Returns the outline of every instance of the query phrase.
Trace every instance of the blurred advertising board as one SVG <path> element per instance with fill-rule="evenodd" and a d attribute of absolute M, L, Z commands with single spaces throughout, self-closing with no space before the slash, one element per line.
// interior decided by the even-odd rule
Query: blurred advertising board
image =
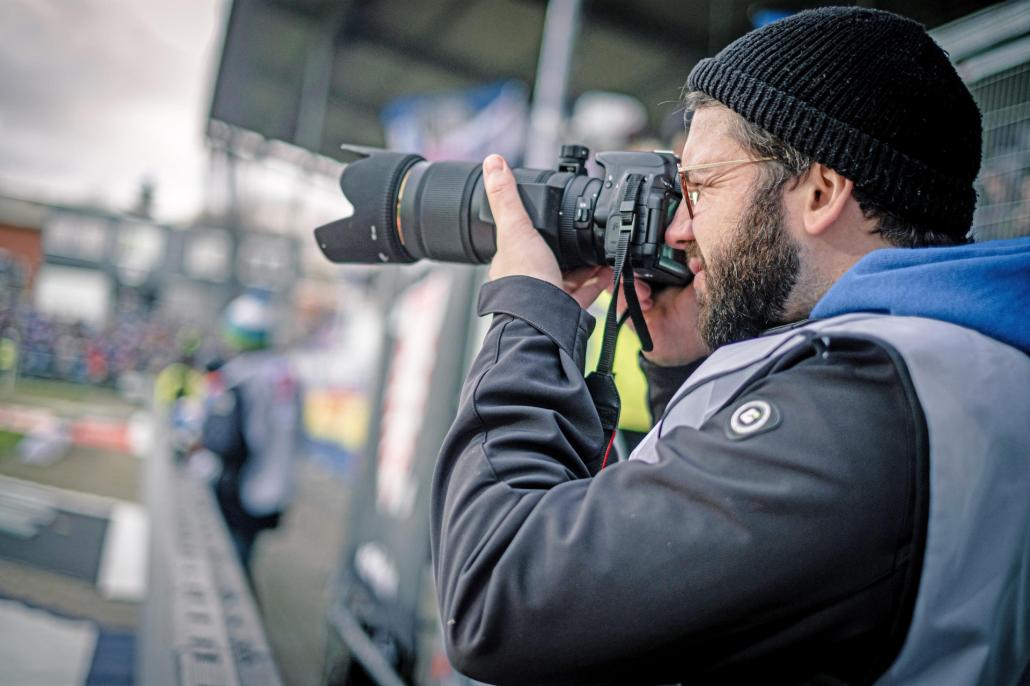
<path fill-rule="evenodd" d="M 350 684 L 363 671 L 376 683 L 407 683 L 434 684 L 467 683 L 455 676 L 442 651 L 429 568 L 428 515 L 431 477 L 440 445 L 455 411 L 467 357 L 468 333 L 473 323 L 473 298 L 480 273 L 472 267 L 441 264 L 382 274 L 381 294 L 390 307 L 380 346 L 383 352 L 369 433 L 369 456 L 357 477 L 337 582 L 327 615 L 338 642 L 329 663 L 328 684 Z"/>
<path fill-rule="evenodd" d="M 330 462 L 341 471 L 347 471 L 354 463 L 353 457 L 362 453 L 367 441 L 370 404 L 367 393 L 356 390 L 332 388 L 306 390 L 303 406 L 305 433 L 312 453 Z"/>

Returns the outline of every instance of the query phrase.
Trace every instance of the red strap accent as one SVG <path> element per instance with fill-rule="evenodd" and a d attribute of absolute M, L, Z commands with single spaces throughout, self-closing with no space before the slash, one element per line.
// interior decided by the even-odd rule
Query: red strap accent
<path fill-rule="evenodd" d="M 600 470 L 602 470 L 606 467 L 613 443 L 616 432 L 617 431 L 613 430 L 609 439 Z"/>

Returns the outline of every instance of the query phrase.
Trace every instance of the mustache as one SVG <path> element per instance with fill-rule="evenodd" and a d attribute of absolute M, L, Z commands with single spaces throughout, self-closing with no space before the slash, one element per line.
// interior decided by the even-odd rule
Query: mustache
<path fill-rule="evenodd" d="M 688 261 L 690 259 L 697 258 L 703 267 L 705 267 L 705 259 L 696 241 L 689 242 L 685 249 Z"/>

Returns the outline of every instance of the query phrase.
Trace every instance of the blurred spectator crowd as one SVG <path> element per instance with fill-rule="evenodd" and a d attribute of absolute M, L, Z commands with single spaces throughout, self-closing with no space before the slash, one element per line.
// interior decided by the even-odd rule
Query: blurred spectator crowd
<path fill-rule="evenodd" d="M 179 357 L 180 324 L 147 311 L 146 306 L 132 298 L 122 298 L 114 315 L 101 327 L 82 321 L 59 320 L 35 309 L 25 295 L 26 274 L 19 262 L 0 250 L 0 336 L 6 349 L 15 353 L 8 363 L 16 366 L 17 374 L 72 382 L 115 386 L 123 374 L 135 372 L 155 373 Z"/>

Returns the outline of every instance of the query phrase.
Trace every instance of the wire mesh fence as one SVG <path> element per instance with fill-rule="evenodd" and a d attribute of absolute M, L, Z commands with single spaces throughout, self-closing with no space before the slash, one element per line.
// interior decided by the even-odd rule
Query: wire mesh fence
<path fill-rule="evenodd" d="M 983 114 L 984 135 L 983 163 L 977 185 L 978 207 L 974 217 L 973 234 L 976 241 L 1010 238 L 1030 235 L 1030 62 L 1026 62 L 968 85 Z"/>

